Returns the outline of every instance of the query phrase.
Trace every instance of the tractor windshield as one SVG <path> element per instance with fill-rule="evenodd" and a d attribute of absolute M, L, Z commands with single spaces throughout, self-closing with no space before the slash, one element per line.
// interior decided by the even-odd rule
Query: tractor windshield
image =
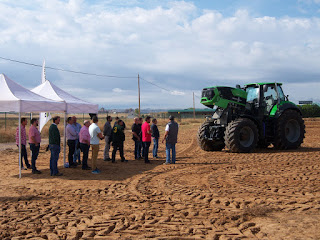
<path fill-rule="evenodd" d="M 247 102 L 254 102 L 254 100 L 258 101 L 259 97 L 259 87 L 254 86 L 250 87 L 252 86 L 246 88 L 247 96 Z"/>

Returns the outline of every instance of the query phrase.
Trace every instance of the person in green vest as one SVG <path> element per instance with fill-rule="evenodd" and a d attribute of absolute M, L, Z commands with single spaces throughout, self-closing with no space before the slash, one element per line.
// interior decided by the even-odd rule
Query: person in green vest
<path fill-rule="evenodd" d="M 115 156 L 118 149 L 119 149 L 121 160 L 121 162 L 127 162 L 129 161 L 125 160 L 123 147 L 125 139 L 124 128 L 124 124 L 122 120 L 120 119 L 119 119 L 112 129 L 112 134 L 111 139 L 113 148 L 112 157 L 112 163 L 115 163 Z"/>

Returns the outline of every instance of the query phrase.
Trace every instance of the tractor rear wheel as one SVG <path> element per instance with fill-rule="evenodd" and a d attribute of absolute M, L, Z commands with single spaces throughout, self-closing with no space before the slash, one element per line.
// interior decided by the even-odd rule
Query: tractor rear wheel
<path fill-rule="evenodd" d="M 295 149 L 301 146 L 302 143 L 305 136 L 305 129 L 304 120 L 303 120 L 301 115 L 298 111 L 292 110 L 288 110 L 283 113 L 282 114 L 279 118 L 276 130 L 277 131 L 275 140 L 273 144 L 275 148 L 280 150 L 287 149 Z"/>
<path fill-rule="evenodd" d="M 250 152 L 257 146 L 258 138 L 258 131 L 257 127 L 253 121 L 249 119 L 245 118 L 239 118 L 229 123 L 225 131 L 225 143 L 228 148 L 231 152 L 244 153 Z"/>
<path fill-rule="evenodd" d="M 210 125 L 211 127 L 213 123 L 209 122 L 204 122 L 199 128 L 197 136 L 198 144 L 202 150 L 207 151 L 221 151 L 225 146 L 224 141 L 222 140 L 211 140 L 207 139 L 210 137 Z"/>

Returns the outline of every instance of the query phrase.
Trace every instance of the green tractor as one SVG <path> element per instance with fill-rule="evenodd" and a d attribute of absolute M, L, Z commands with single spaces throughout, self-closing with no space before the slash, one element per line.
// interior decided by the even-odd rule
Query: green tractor
<path fill-rule="evenodd" d="M 254 83 L 245 85 L 242 89 L 238 84 L 236 88 L 219 86 L 204 88 L 202 92 L 201 103 L 208 107 L 213 108 L 214 112 L 213 117 L 208 117 L 198 130 L 198 143 L 201 148 L 206 151 L 220 151 L 226 147 L 232 152 L 245 153 L 250 152 L 258 147 L 265 148 L 272 144 L 277 149 L 296 149 L 302 144 L 305 134 L 305 127 L 300 109 L 293 103 L 288 100 L 288 96 L 284 96 L 281 83 Z"/>

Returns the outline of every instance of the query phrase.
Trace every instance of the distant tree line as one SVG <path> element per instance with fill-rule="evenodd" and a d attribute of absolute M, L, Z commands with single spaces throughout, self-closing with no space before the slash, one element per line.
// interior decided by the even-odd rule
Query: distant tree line
<path fill-rule="evenodd" d="M 319 117 L 320 117 L 320 106 L 316 104 L 310 104 L 306 105 L 299 105 L 298 107 L 301 109 L 302 115 L 304 118 Z"/>

